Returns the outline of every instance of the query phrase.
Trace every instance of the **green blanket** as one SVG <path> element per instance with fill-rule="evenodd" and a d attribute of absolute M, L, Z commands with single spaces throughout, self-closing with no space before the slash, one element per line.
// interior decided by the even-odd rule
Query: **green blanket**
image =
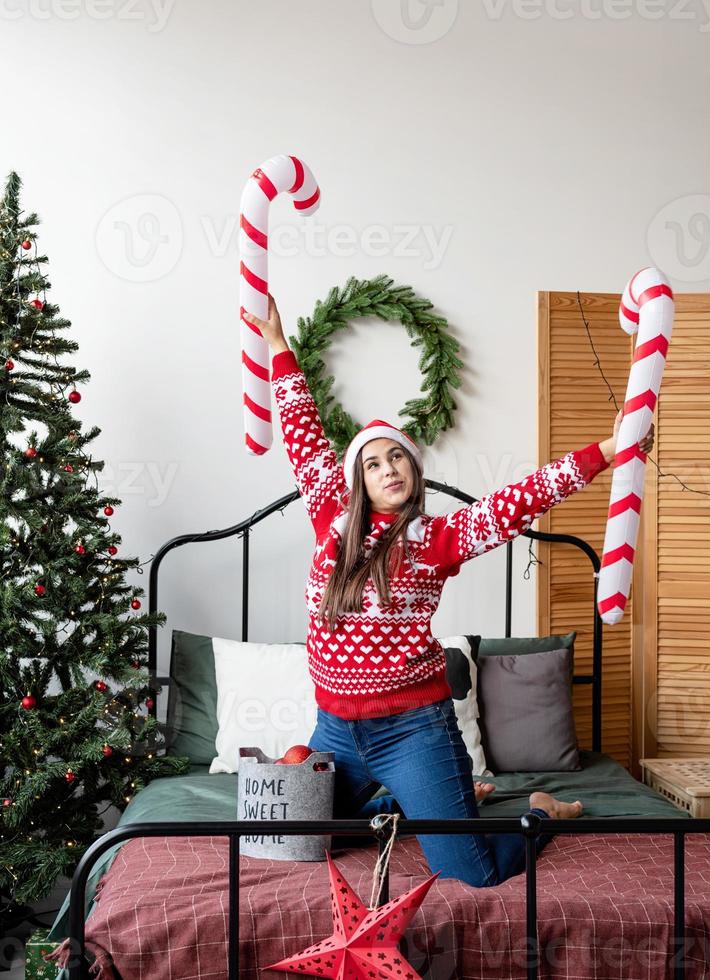
<path fill-rule="evenodd" d="M 481 815 L 489 817 L 514 817 L 524 812 L 529 793 L 542 790 L 562 800 L 570 802 L 580 798 L 584 805 L 584 815 L 588 817 L 677 817 L 689 816 L 657 792 L 634 779 L 629 772 L 607 755 L 580 751 L 582 767 L 580 771 L 543 773 L 507 773 L 488 779 L 496 785 L 496 790 L 481 808 Z"/>

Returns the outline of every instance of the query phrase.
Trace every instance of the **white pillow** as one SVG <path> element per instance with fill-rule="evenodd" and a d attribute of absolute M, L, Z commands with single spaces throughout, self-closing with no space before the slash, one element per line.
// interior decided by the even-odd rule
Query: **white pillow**
<path fill-rule="evenodd" d="M 479 711 L 477 700 L 477 666 L 473 658 L 470 644 L 466 635 L 437 638 L 444 649 L 448 647 L 455 647 L 463 653 L 467 660 L 470 673 L 471 687 L 466 697 L 462 699 L 452 698 L 456 716 L 461 733 L 469 755 L 473 763 L 473 775 L 489 776 L 494 774 L 487 767 L 481 740 L 481 736 L 478 723 Z"/>
<path fill-rule="evenodd" d="M 217 753 L 210 766 L 210 773 L 238 772 L 239 747 L 259 746 L 266 755 L 278 759 L 290 745 L 308 743 L 317 723 L 317 709 L 313 682 L 308 673 L 306 645 L 245 642 L 214 637 L 212 641 L 216 674 L 218 732 L 215 742 Z"/>
<path fill-rule="evenodd" d="M 246 642 L 214 637 L 212 641 L 216 678 L 218 731 L 215 742 L 217 753 L 210 766 L 210 773 L 238 772 L 239 748 L 258 745 L 270 758 L 280 758 L 288 747 L 295 744 L 308 744 L 317 722 L 317 707 L 313 682 L 308 672 L 306 645 Z M 476 775 L 492 775 L 486 766 L 478 724 L 477 685 L 477 670 L 467 638 L 463 635 L 439 639 L 442 647 L 457 647 L 468 660 L 472 687 L 464 699 L 453 699 L 456 717 Z"/>

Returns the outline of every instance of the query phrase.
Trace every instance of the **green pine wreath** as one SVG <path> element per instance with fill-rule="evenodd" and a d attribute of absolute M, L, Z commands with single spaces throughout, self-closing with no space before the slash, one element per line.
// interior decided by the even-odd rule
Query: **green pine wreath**
<path fill-rule="evenodd" d="M 423 348 L 418 365 L 423 375 L 421 390 L 425 397 L 409 400 L 398 414 L 409 418 L 399 427 L 418 444 L 432 445 L 439 433 L 453 427 L 453 414 L 457 407 L 451 391 L 462 384 L 457 371 L 465 365 L 457 356 L 460 346 L 449 333 L 446 319 L 431 312 L 434 306 L 429 300 L 417 296 L 410 286 L 395 286 L 392 279 L 383 274 L 371 280 L 349 278 L 344 288 L 333 287 L 324 302 L 317 301 L 313 317 L 297 318 L 298 335 L 288 338 L 315 400 L 326 435 L 341 460 L 350 441 L 364 425 L 354 420 L 331 393 L 334 377 L 327 375 L 323 357 L 335 333 L 348 327 L 351 321 L 359 317 L 378 317 L 383 320 L 402 322 L 411 339 L 411 345 Z"/>

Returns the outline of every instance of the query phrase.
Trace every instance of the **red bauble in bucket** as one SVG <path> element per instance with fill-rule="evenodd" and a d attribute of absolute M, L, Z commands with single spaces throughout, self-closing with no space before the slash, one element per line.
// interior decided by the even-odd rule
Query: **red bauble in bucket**
<path fill-rule="evenodd" d="M 299 764 L 303 762 L 312 754 L 313 750 L 307 746 L 299 744 L 289 747 L 280 759 L 276 760 L 276 764 Z"/>

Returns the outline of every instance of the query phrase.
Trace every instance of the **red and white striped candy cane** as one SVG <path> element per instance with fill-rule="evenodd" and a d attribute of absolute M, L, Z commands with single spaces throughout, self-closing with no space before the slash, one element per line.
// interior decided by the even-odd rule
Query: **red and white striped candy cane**
<path fill-rule="evenodd" d="M 650 428 L 663 374 L 673 325 L 674 309 L 673 293 L 664 275 L 656 268 L 650 267 L 638 271 L 625 287 L 619 311 L 621 327 L 630 335 L 638 334 L 624 402 L 624 413 L 618 433 L 608 515 L 597 597 L 598 610 L 603 623 L 615 625 L 623 616 L 629 593 L 644 487 L 647 454 L 641 451 L 638 444 L 645 436 Z"/>
<path fill-rule="evenodd" d="M 269 205 L 278 193 L 287 192 L 292 195 L 295 209 L 302 214 L 309 215 L 316 211 L 320 202 L 320 190 L 309 168 L 297 157 L 283 154 L 270 158 L 252 173 L 243 190 L 240 206 L 240 310 L 245 441 L 247 450 L 256 455 L 264 454 L 272 445 L 272 434 L 269 347 L 258 328 L 244 319 L 245 311 L 264 320 L 268 319 L 268 223 Z"/>

